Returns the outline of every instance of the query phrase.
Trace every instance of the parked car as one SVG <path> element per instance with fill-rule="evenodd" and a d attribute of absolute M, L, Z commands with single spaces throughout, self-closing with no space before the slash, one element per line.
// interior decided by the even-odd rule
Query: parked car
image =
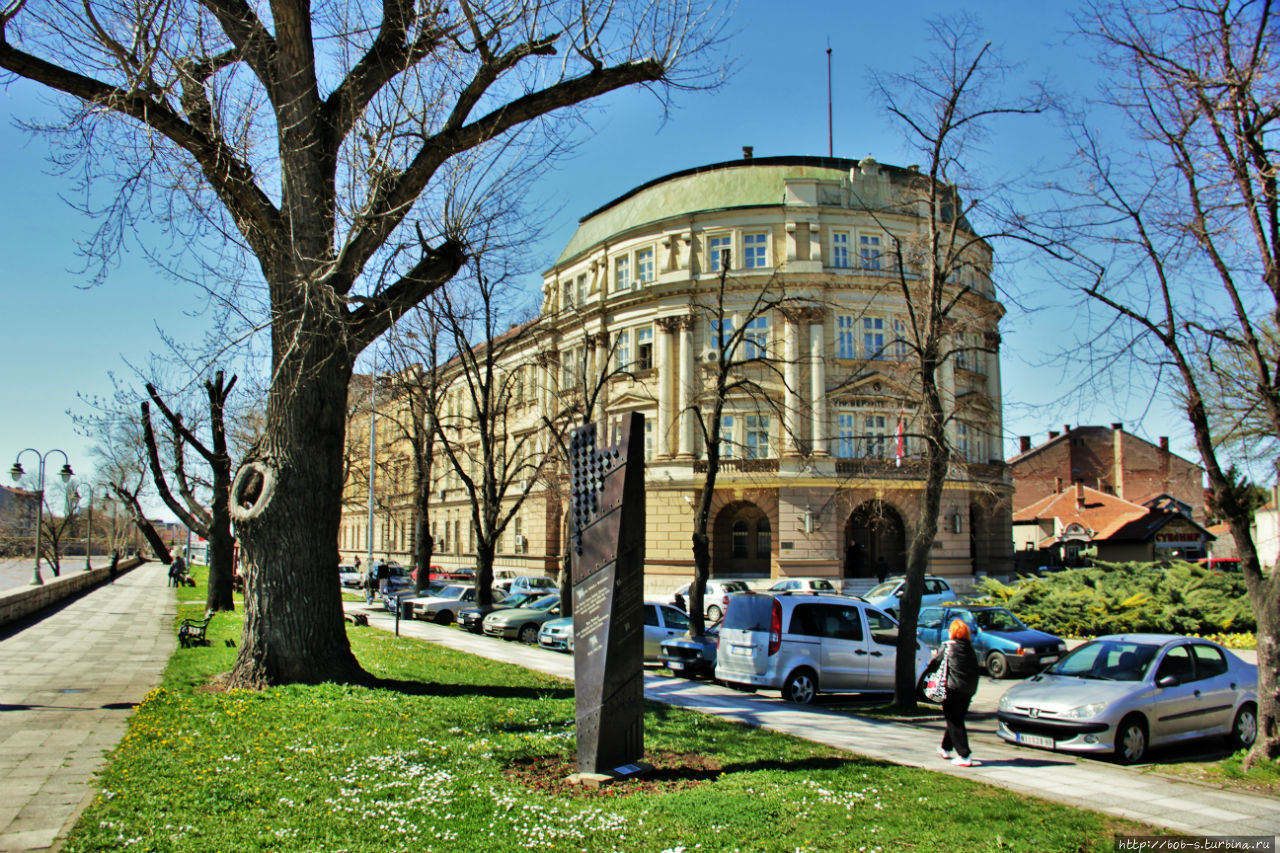
<path fill-rule="evenodd" d="M 542 647 L 558 651 L 573 652 L 573 616 L 552 619 L 544 623 L 538 633 L 538 644 Z"/>
<path fill-rule="evenodd" d="M 921 643 L 931 649 L 936 649 L 947 639 L 949 626 L 954 619 L 960 619 L 968 625 L 974 650 L 980 663 L 992 678 L 1000 679 L 1010 675 L 1023 676 L 1042 670 L 1066 653 L 1066 641 L 1051 634 L 1029 628 L 1005 608 L 996 606 L 922 607 L 917 622 L 917 636 Z"/>
<path fill-rule="evenodd" d="M 1131 764 L 1142 760 L 1149 748 L 1207 736 L 1224 736 L 1237 749 L 1251 746 L 1257 735 L 1257 666 L 1246 663 L 1215 642 L 1169 634 L 1106 635 L 1076 648 L 1044 672 L 1012 686 L 999 700 L 997 734 L 1006 741 L 1020 745 L 1062 751 L 1113 755 L 1120 763 Z"/>
<path fill-rule="evenodd" d="M 556 583 L 552 578 L 545 576 L 519 575 L 508 577 L 494 583 L 492 588 L 499 589 L 512 594 L 531 592 L 551 593 L 558 590 Z"/>
<path fill-rule="evenodd" d="M 449 584 L 429 595 L 412 598 L 412 612 L 415 619 L 435 622 L 442 625 L 448 625 L 453 623 L 464 606 L 475 601 L 476 593 L 474 586 L 461 584 Z M 500 602 L 504 595 L 500 592 L 493 592 L 495 600 Z"/>
<path fill-rule="evenodd" d="M 658 662 L 661 651 L 661 643 L 665 640 L 687 633 L 690 627 L 689 617 L 686 613 L 671 605 L 657 602 L 644 602 L 644 625 L 643 652 L 644 660 L 650 662 Z"/>
<path fill-rule="evenodd" d="M 770 587 L 768 592 L 772 593 L 781 592 L 827 594 L 839 594 L 840 590 L 827 578 L 792 578 L 780 580 Z"/>
<path fill-rule="evenodd" d="M 499 636 L 509 640 L 514 639 L 530 644 L 536 643 L 538 639 L 538 631 L 543 623 L 560 615 L 559 594 L 549 594 L 538 599 L 527 607 L 501 610 L 489 614 L 483 621 L 483 634 L 490 636 Z"/>
<path fill-rule="evenodd" d="M 750 593 L 751 591 L 747 584 L 743 581 L 707 580 L 704 596 L 704 615 L 706 619 L 714 623 L 721 620 L 727 607 L 730 596 L 741 593 Z M 679 595 L 687 603 L 690 597 L 689 592 L 691 584 L 685 584 L 675 591 L 665 602 L 675 605 Z"/>
<path fill-rule="evenodd" d="M 338 566 L 340 585 L 345 588 L 360 589 L 363 585 L 363 574 L 355 565 L 343 564 Z"/>
<path fill-rule="evenodd" d="M 896 618 L 897 610 L 897 601 L 901 596 L 905 588 L 905 577 L 895 577 L 877 585 L 861 596 L 864 601 Z M 926 575 L 920 607 L 955 602 L 957 597 L 949 583 L 942 578 Z"/>
<path fill-rule="evenodd" d="M 894 685 L 898 624 L 892 617 L 862 601 L 845 596 L 757 594 L 732 596 L 721 629 L 714 677 L 733 686 L 781 690 L 784 700 L 807 705 L 819 692 L 892 692 Z M 917 643 L 915 667 L 918 679 L 929 660 L 930 652 Z"/>
<path fill-rule="evenodd" d="M 380 566 L 385 565 L 389 573 L 387 589 L 391 591 L 397 591 L 415 587 L 415 582 L 409 570 L 394 561 L 377 561 L 369 572 L 365 580 L 366 584 L 372 581 L 372 589 L 376 592 L 380 592 L 376 578 Z"/>
<path fill-rule="evenodd" d="M 509 595 L 485 607 L 478 606 L 465 608 L 459 612 L 457 619 L 459 626 L 472 633 L 482 633 L 484 617 L 497 610 L 527 607 L 545 595 L 545 593 L 532 592 Z"/>
<path fill-rule="evenodd" d="M 675 635 L 661 641 L 658 660 L 678 676 L 692 678 L 700 676 L 713 677 L 719 640 L 719 629 L 713 626 L 707 629 L 701 637 L 694 638 L 687 635 Z"/>
<path fill-rule="evenodd" d="M 455 567 L 447 568 L 437 565 L 432 565 L 429 570 L 428 580 L 437 580 L 459 582 L 467 582 L 474 583 L 475 571 L 473 568 L 463 568 Z"/>

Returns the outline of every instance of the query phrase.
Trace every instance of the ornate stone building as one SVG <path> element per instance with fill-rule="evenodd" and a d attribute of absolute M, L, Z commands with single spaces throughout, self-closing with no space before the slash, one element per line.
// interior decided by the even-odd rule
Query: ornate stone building
<path fill-rule="evenodd" d="M 673 588 L 692 576 L 692 507 L 705 481 L 704 414 L 716 395 L 712 386 L 721 347 L 732 347 L 739 387 L 728 392 L 722 419 L 722 459 L 711 516 L 713 576 L 755 578 L 814 576 L 860 579 L 901 571 L 924 476 L 915 421 L 918 395 L 907 300 L 917 276 L 913 262 L 927 222 L 919 200 L 922 176 L 914 169 L 836 158 L 749 158 L 671 174 L 643 185 L 587 215 L 543 281 L 543 311 L 504 359 L 521 390 L 513 429 L 537 430 L 541 414 L 566 412 L 594 396 L 593 414 L 604 428 L 625 411 L 645 414 L 647 512 L 646 584 L 653 593 Z M 1003 313 L 990 280 L 991 250 L 959 222 L 965 261 L 953 279 L 958 304 L 948 323 L 949 347 L 939 372 L 953 454 L 930 571 L 964 582 L 977 571 L 1002 572 L 1012 568 L 1010 489 L 1003 462 L 998 323 Z M 548 464 L 500 549 L 498 563 L 536 571 L 558 566 L 564 531 L 555 464 Z M 449 538 L 439 562 L 466 562 L 469 514 L 461 493 L 442 471 L 441 502 L 433 511 Z M 555 447 L 544 435 L 527 452 L 536 456 Z"/>

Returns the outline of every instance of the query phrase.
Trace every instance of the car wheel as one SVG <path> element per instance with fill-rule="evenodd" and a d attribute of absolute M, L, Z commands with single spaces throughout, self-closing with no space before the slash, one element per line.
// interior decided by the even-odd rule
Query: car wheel
<path fill-rule="evenodd" d="M 1008 675 L 1009 667 L 1007 658 L 1001 652 L 993 652 L 986 658 L 986 668 L 989 676 L 996 680 L 1004 678 Z"/>
<path fill-rule="evenodd" d="M 538 641 L 539 626 L 535 624 L 529 624 L 522 627 L 519 631 L 518 638 L 520 642 L 528 644 L 536 644 Z"/>
<path fill-rule="evenodd" d="M 805 669 L 799 669 L 789 675 L 782 688 L 782 695 L 785 700 L 798 704 L 804 705 L 812 702 L 817 692 L 817 685 L 816 678 L 811 670 Z"/>
<path fill-rule="evenodd" d="M 451 611 L 447 610 L 443 610 L 436 614 L 434 621 L 438 624 L 445 626 L 450 625 L 453 621 L 453 615 Z"/>
<path fill-rule="evenodd" d="M 1123 719 L 1117 729 L 1115 748 L 1115 757 L 1121 764 L 1135 764 L 1142 760 L 1147 750 L 1147 728 L 1143 719 L 1137 715 L 1130 715 Z"/>
<path fill-rule="evenodd" d="M 1256 706 L 1252 703 L 1245 703 L 1236 713 L 1228 739 L 1229 744 L 1237 749 L 1249 748 L 1254 744 L 1257 734 L 1257 713 Z"/>
<path fill-rule="evenodd" d="M 713 604 L 707 607 L 706 612 L 707 619 L 714 623 L 721 620 L 723 613 L 722 609 L 718 606 Z"/>

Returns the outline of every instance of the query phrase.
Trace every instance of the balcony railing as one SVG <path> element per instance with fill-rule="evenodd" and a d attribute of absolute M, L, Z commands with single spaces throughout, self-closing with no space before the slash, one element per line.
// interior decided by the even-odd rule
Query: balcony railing
<path fill-rule="evenodd" d="M 726 459 L 722 458 L 719 463 L 719 471 L 724 472 L 757 473 L 777 473 L 779 469 L 778 459 L 738 459 L 734 458 Z M 706 473 L 708 468 L 707 460 L 694 460 L 693 467 L 695 473 Z"/>

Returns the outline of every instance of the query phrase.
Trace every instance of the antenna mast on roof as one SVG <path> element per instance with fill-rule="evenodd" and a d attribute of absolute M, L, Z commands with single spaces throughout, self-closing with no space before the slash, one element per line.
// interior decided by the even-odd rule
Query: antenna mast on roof
<path fill-rule="evenodd" d="M 828 38 L 828 43 L 826 51 L 827 56 L 828 86 L 828 156 L 833 157 L 832 113 L 832 72 L 831 74 L 832 52 Z"/>

